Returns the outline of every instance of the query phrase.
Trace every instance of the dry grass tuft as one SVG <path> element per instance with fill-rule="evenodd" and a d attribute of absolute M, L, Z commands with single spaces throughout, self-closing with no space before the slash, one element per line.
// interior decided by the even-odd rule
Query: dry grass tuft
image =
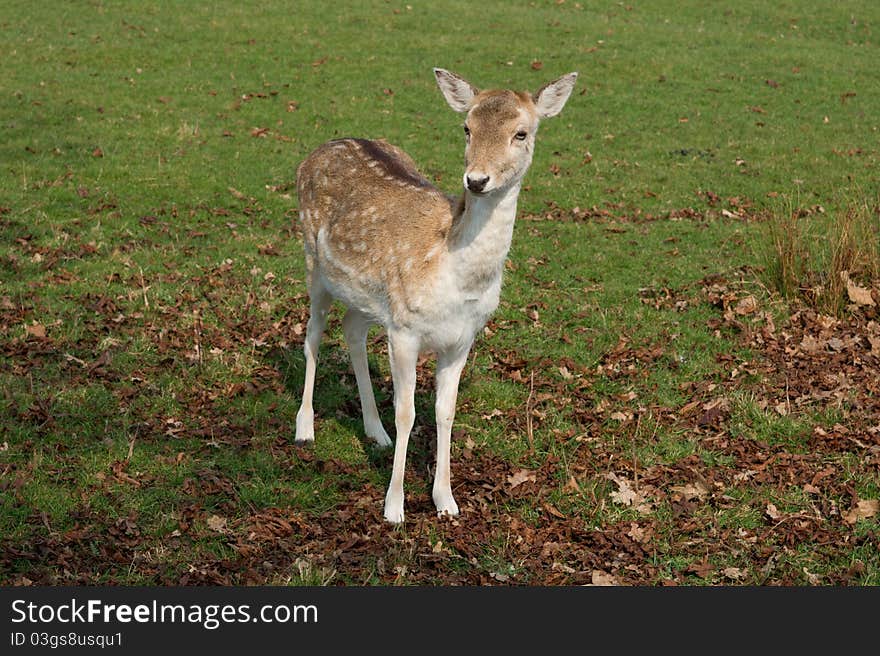
<path fill-rule="evenodd" d="M 857 284 L 877 287 L 880 280 L 880 206 L 863 201 L 849 204 L 839 212 L 828 216 L 822 207 L 790 210 L 768 222 L 769 235 L 765 269 L 770 285 L 786 298 L 799 298 L 824 314 L 841 316 L 851 304 L 851 289 Z"/>

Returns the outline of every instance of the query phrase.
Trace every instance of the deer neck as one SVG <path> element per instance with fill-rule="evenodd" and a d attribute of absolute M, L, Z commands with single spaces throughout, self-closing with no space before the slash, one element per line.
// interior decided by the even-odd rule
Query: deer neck
<path fill-rule="evenodd" d="M 476 195 L 466 190 L 459 204 L 461 213 L 450 232 L 449 251 L 453 271 L 457 279 L 459 288 L 467 294 L 481 294 L 494 285 L 499 283 L 512 238 L 520 186 L 518 182 L 506 189 L 487 195 Z"/>

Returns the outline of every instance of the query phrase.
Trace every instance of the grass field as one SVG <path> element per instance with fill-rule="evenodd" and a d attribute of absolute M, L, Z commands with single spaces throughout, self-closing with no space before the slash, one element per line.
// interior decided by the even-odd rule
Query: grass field
<path fill-rule="evenodd" d="M 880 7 L 869 1 L 776 3 L 743 0 L 726 8 L 699 2 L 436 2 L 282 3 L 12 2 L 0 9 L 3 65 L 0 69 L 0 389 L 0 584 L 571 584 L 875 585 L 879 584 L 880 336 L 874 305 L 863 299 L 833 318 L 773 288 L 772 227 L 794 215 L 818 257 L 843 212 L 857 204 L 878 225 Z M 433 422 L 432 362 L 421 364 L 407 481 L 407 523 L 399 529 L 384 524 L 380 514 L 392 456 L 366 444 L 337 312 L 323 344 L 316 391 L 316 445 L 304 451 L 291 442 L 304 369 L 301 348 L 308 306 L 294 183 L 296 164 L 321 142 L 339 136 L 382 137 L 406 149 L 441 189 L 456 192 L 462 163 L 461 118 L 450 111 L 433 82 L 432 66 L 449 68 L 479 85 L 536 89 L 572 69 L 581 75 L 563 114 L 543 124 L 523 195 L 499 310 L 477 343 L 463 377 L 453 443 L 453 486 L 463 515 L 437 521 L 430 498 Z M 371 337 L 371 366 L 384 425 L 393 427 L 392 390 L 382 335 Z"/>

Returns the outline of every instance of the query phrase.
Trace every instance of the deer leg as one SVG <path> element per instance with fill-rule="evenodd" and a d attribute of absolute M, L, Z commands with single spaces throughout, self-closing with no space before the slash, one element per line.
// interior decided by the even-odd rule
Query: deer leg
<path fill-rule="evenodd" d="M 419 350 L 419 344 L 417 338 L 413 336 L 389 331 L 388 349 L 394 388 L 394 396 L 396 436 L 392 473 L 385 501 L 384 518 L 391 523 L 401 523 L 404 518 L 404 492 L 403 487 L 408 439 L 414 422 L 415 414 L 414 398 L 416 379 L 416 367 Z"/>
<path fill-rule="evenodd" d="M 385 447 L 391 446 L 392 442 L 381 423 L 377 409 L 369 372 L 366 345 L 367 334 L 372 322 L 365 314 L 353 308 L 348 310 L 343 320 L 343 328 L 346 340 L 349 347 L 351 362 L 356 378 L 362 411 L 365 431 L 366 435 L 380 446 Z"/>
<path fill-rule="evenodd" d="M 327 321 L 327 313 L 332 301 L 332 297 L 319 281 L 315 278 L 309 289 L 310 303 L 310 316 L 307 326 L 304 347 L 306 370 L 301 405 L 296 418 L 296 427 L 295 442 L 310 442 L 314 440 L 314 415 L 312 403 L 317 359 L 320 343 Z"/>
<path fill-rule="evenodd" d="M 455 414 L 458 389 L 461 373 L 468 357 L 469 347 L 454 352 L 438 354 L 436 373 L 436 394 L 435 411 L 437 426 L 437 460 L 432 495 L 438 514 L 443 515 L 455 516 L 459 514 L 459 509 L 454 499 L 451 487 L 450 464 L 451 432 Z"/>

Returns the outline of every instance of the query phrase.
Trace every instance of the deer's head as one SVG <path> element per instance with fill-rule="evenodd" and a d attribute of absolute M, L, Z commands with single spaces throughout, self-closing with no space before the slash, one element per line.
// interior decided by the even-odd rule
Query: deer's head
<path fill-rule="evenodd" d="M 473 194 L 483 195 L 507 189 L 522 179 L 531 163 L 535 137 L 540 120 L 554 116 L 561 112 L 575 84 L 577 73 L 569 73 L 545 85 L 534 94 L 509 90 L 479 90 L 460 76 L 441 68 L 435 68 L 434 72 L 439 87 L 449 105 L 457 112 L 466 113 L 464 128 L 466 142 L 465 159 L 464 187 Z"/>

